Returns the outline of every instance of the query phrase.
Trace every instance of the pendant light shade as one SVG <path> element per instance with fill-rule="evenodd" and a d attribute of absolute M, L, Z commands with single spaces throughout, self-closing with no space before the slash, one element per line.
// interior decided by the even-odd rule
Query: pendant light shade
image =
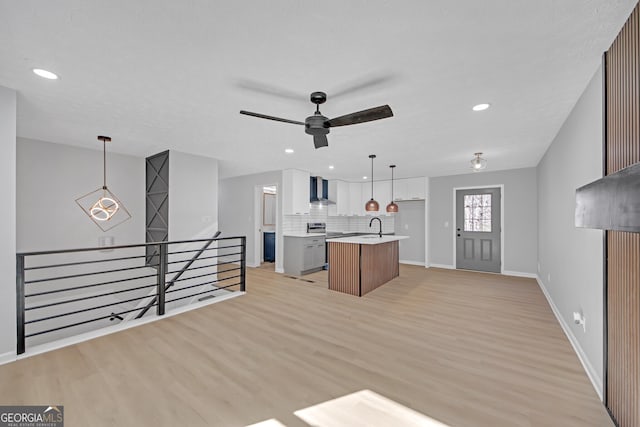
<path fill-rule="evenodd" d="M 394 202 L 394 191 L 393 193 L 394 187 L 393 188 L 394 180 L 394 169 L 397 165 L 390 165 L 392 175 L 391 184 L 391 201 L 386 207 L 386 211 L 389 213 L 397 213 L 399 209 L 398 205 Z"/>
<path fill-rule="evenodd" d="M 376 157 L 375 153 L 368 156 L 371 160 L 371 199 L 367 202 L 365 206 L 365 210 L 368 212 L 375 212 L 379 211 L 379 206 L 378 201 L 374 200 L 373 191 L 374 182 L 373 167 L 373 161 Z"/>
<path fill-rule="evenodd" d="M 84 212 L 101 230 L 105 232 L 131 218 L 131 215 L 122 203 L 108 188 L 106 182 L 106 142 L 110 142 L 112 138 L 105 136 L 98 136 L 98 140 L 102 141 L 103 145 L 103 186 L 77 199 L 76 202 Z"/>
<path fill-rule="evenodd" d="M 476 172 L 482 170 L 486 168 L 487 163 L 486 159 L 485 159 L 481 157 L 483 153 L 482 152 L 473 153 L 475 157 L 471 160 L 471 167 L 474 172 Z"/>

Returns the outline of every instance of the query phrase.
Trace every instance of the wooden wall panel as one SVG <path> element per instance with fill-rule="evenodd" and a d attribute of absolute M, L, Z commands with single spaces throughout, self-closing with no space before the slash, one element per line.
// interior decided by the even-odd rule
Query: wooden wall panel
<path fill-rule="evenodd" d="M 355 244 L 333 242 L 329 242 L 328 262 L 329 264 L 328 285 L 329 289 L 357 296 L 360 296 L 360 260 L 359 245 Z"/>
<path fill-rule="evenodd" d="M 609 231 L 607 235 L 607 331 L 606 400 L 607 406 L 620 427 L 640 427 L 640 233 L 629 233 Z M 606 113 L 605 167 L 607 175 L 640 161 L 640 6 L 636 6 L 629 19 L 605 56 L 606 60 L 606 99 L 605 103 Z"/>
<path fill-rule="evenodd" d="M 361 245 L 361 296 L 369 292 L 386 283 L 394 278 L 399 276 L 399 248 L 398 241 L 385 243 L 372 245 Z"/>

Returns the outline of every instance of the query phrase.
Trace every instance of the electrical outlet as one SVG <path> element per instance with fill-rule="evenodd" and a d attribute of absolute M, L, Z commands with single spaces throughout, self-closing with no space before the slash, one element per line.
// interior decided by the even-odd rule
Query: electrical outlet
<path fill-rule="evenodd" d="M 541 269 L 540 261 L 538 261 L 537 264 L 537 270 L 539 274 Z"/>
<path fill-rule="evenodd" d="M 548 283 L 552 282 L 551 281 L 551 275 L 552 274 L 548 273 Z"/>

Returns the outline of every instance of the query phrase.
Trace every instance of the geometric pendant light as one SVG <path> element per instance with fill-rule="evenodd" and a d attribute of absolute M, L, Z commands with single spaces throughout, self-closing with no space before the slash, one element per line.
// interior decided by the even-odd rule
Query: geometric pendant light
<path fill-rule="evenodd" d="M 106 179 L 106 142 L 110 142 L 111 138 L 107 136 L 98 136 L 98 140 L 102 141 L 103 145 L 103 186 L 77 199 L 76 202 L 84 212 L 101 230 L 105 232 L 131 218 L 131 215 L 119 199 L 107 188 Z"/>
<path fill-rule="evenodd" d="M 471 169 L 475 172 L 482 170 L 486 168 L 487 163 L 486 159 L 485 159 L 481 157 L 483 153 L 481 152 L 476 152 L 478 153 L 474 153 L 474 158 L 470 161 L 471 165 Z"/>
<path fill-rule="evenodd" d="M 374 182 L 373 171 L 373 161 L 376 157 L 375 153 L 368 156 L 371 160 L 371 199 L 367 202 L 365 206 L 365 210 L 368 212 L 374 212 L 379 211 L 379 206 L 378 202 L 374 200 L 373 193 Z"/>
<path fill-rule="evenodd" d="M 397 213 L 398 211 L 398 206 L 394 201 L 393 189 L 394 177 L 394 169 L 397 165 L 390 165 L 391 170 L 392 174 L 391 185 L 391 201 L 386 207 L 386 211 L 389 213 Z"/>

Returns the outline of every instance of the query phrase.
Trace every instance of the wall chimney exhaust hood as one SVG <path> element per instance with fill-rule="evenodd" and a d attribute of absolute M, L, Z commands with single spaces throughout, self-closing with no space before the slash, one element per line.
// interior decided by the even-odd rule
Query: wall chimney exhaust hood
<path fill-rule="evenodd" d="M 319 176 L 311 176 L 310 179 L 310 202 L 313 204 L 328 205 L 335 204 L 335 202 L 328 200 L 328 181 Z"/>
<path fill-rule="evenodd" d="M 578 227 L 629 232 L 640 232 L 640 162 L 577 189 L 576 194 L 575 226 Z"/>

